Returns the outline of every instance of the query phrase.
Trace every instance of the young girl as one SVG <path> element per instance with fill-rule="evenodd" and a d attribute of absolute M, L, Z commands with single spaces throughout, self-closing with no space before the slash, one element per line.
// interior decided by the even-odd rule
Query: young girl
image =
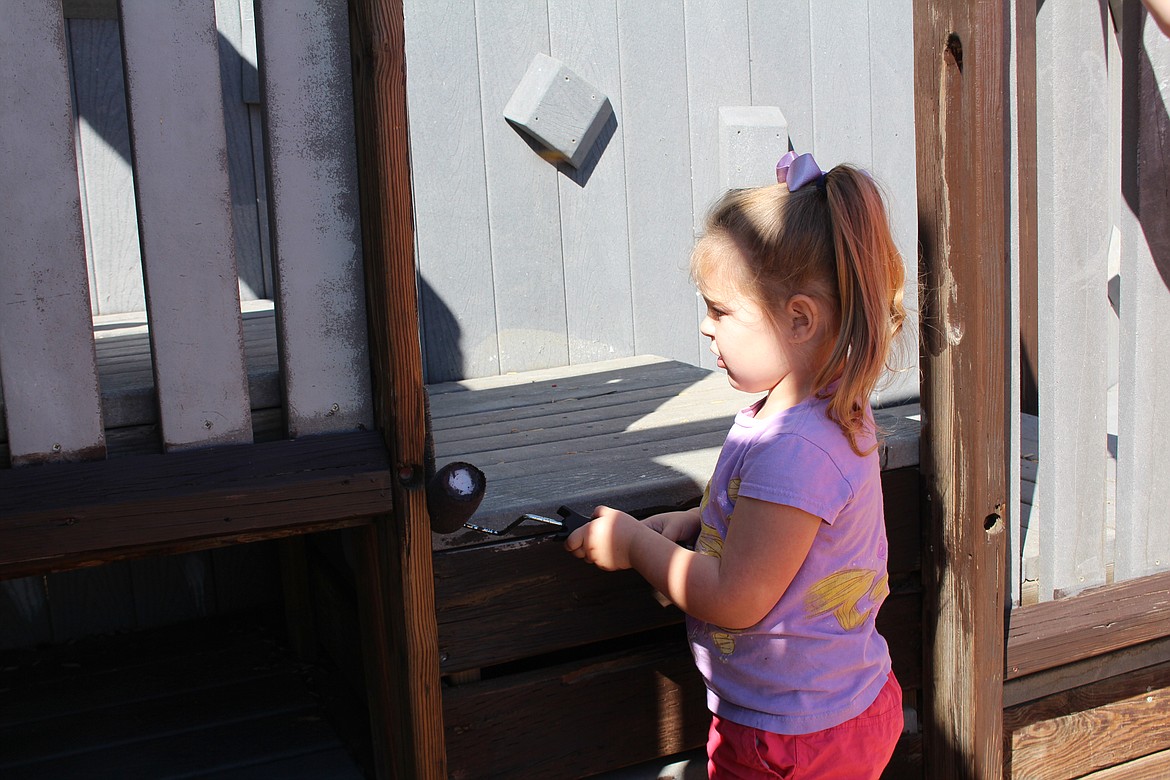
<path fill-rule="evenodd" d="M 902 304 L 903 270 L 878 189 L 866 173 L 843 164 L 823 174 L 810 155 L 787 154 L 778 167 L 778 185 L 729 193 L 714 209 L 692 256 L 692 275 L 708 307 L 700 328 L 733 388 L 766 395 L 737 414 L 699 508 L 637 519 L 609 507 L 597 507 L 592 521 L 571 534 L 564 545 L 572 554 L 606 570 L 634 568 L 685 612 L 693 655 L 707 685 L 712 719 L 707 748 L 711 778 L 878 778 L 902 730 L 901 690 L 892 673 L 887 644 L 875 629 L 875 615 L 888 592 L 887 551 L 875 427 L 868 401 L 905 316 Z"/>

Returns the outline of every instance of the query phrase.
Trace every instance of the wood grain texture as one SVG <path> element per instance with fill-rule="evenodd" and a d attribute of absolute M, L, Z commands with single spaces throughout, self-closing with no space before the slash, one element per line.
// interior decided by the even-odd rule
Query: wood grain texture
<path fill-rule="evenodd" d="M 374 417 L 390 455 L 393 473 L 393 514 L 380 517 L 366 539 L 376 545 L 366 552 L 374 608 L 366 611 L 368 633 L 377 637 L 366 657 L 376 762 L 381 776 L 405 778 L 441 778 L 446 776 L 429 524 L 424 492 L 425 406 L 418 318 L 407 123 L 404 23 L 402 0 L 355 0 L 352 4 L 355 109 L 370 347 L 373 369 Z"/>
<path fill-rule="evenodd" d="M 69 568 L 156 550 L 166 552 L 213 547 L 223 543 L 247 541 L 323 527 L 359 524 L 389 508 L 390 471 L 380 437 L 373 431 L 239 447 L 200 449 L 188 452 L 121 458 L 107 462 L 64 464 L 32 470 L 0 470 L 0 535 L 0 566 L 6 574 Z M 72 485 L 68 493 L 59 490 L 62 483 Z"/>
<path fill-rule="evenodd" d="M 1079 777 L 1165 750 L 1170 746 L 1170 664 L 1161 664 L 1066 692 L 1032 703 L 1009 709 L 1004 716 L 1005 739 L 1011 748 L 1005 759 L 1005 775 L 1038 779 Z"/>
<path fill-rule="evenodd" d="M 444 700 L 451 778 L 499 777 L 554 778 L 581 777 L 702 744 L 708 723 L 702 683 L 687 653 L 678 651 L 683 639 L 680 628 L 678 639 L 592 658 L 585 663 L 571 663 L 448 690 Z"/>
<path fill-rule="evenodd" d="M 64 24 L 58 4 L 44 0 L 21 0 L 8 10 L 0 39 L 0 67 L 6 75 L 0 88 L 3 111 L 0 115 L 0 185 L 10 196 L 0 199 L 0 381 L 3 385 L 9 455 L 14 465 L 104 457 L 105 444 L 90 323 L 89 289 L 86 268 Z"/>
<path fill-rule="evenodd" d="M 1170 635 L 1170 574 L 1162 573 L 1107 586 L 1066 599 L 1018 608 L 1012 612 L 1007 640 L 1006 675 L 1013 678 L 1056 667 L 1069 662 L 1100 655 Z"/>
<path fill-rule="evenodd" d="M 151 328 L 151 342 L 163 440 L 168 450 L 252 440 L 247 383 L 244 365 L 223 110 L 220 94 L 219 46 L 213 6 L 192 0 L 158 5 L 148 0 L 122 0 L 121 11 L 126 81 L 136 173 L 136 189 Z"/>
<path fill-rule="evenodd" d="M 928 777 L 997 777 L 1002 769 L 1002 699 L 1005 521 L 1007 494 L 1007 353 L 1005 181 L 1001 173 L 1007 163 L 1005 96 L 1005 3 L 925 2 L 914 2 L 914 18 L 918 195 L 924 293 L 922 304 L 922 472 L 925 502 L 927 607 L 924 618 L 928 681 L 925 694 L 924 745 Z"/>
<path fill-rule="evenodd" d="M 359 206 L 353 122 L 348 18 L 343 8 L 325 6 L 306 0 L 261 4 L 258 17 L 265 100 L 264 111 L 270 182 L 269 189 L 276 261 L 279 342 L 289 437 L 371 428 L 373 423 L 359 221 Z"/>

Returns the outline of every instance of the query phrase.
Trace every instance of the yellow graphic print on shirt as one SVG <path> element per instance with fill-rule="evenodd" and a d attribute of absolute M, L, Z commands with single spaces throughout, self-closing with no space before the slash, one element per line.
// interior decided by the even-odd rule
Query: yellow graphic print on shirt
<path fill-rule="evenodd" d="M 695 550 L 700 553 L 718 558 L 722 556 L 723 544 L 723 539 L 714 527 L 702 521 L 700 533 L 695 543 Z M 733 507 L 738 498 L 738 493 L 741 481 L 739 478 L 730 479 L 727 491 L 728 497 Z M 710 499 L 710 482 L 707 483 L 700 506 L 700 512 L 704 511 Z M 730 514 L 727 519 L 728 526 L 731 520 Z"/>
<path fill-rule="evenodd" d="M 843 630 L 849 631 L 863 624 L 876 605 L 889 594 L 888 575 L 883 575 L 879 578 L 877 572 L 872 570 L 855 569 L 839 571 L 821 580 L 811 587 L 805 598 L 805 606 L 811 616 L 818 616 L 832 612 Z M 863 612 L 858 605 L 867 595 L 872 603 Z"/>

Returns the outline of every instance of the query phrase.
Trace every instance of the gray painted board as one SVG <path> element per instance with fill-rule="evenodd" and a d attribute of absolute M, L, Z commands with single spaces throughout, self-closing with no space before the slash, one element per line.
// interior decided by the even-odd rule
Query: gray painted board
<path fill-rule="evenodd" d="M 869 169 L 872 160 L 870 70 L 869 10 L 866 3 L 810 3 L 811 71 L 813 75 L 814 139 L 814 152 L 821 167 L 827 169 L 839 163 L 849 162 Z"/>
<path fill-rule="evenodd" d="M 718 184 L 718 110 L 720 106 L 751 105 L 748 15 L 747 0 L 723 4 L 715 4 L 701 0 L 688 0 L 684 4 L 686 39 L 686 75 L 688 87 L 688 109 L 691 151 L 692 227 L 695 237 L 701 235 L 707 214 L 722 194 Z M 715 357 L 710 353 L 708 340 L 696 333 L 700 354 L 700 366 L 715 369 Z M 705 315 L 705 305 L 698 298 L 694 306 L 697 320 Z"/>
<path fill-rule="evenodd" d="M 881 13 L 871 14 L 869 23 L 870 101 L 870 129 L 872 141 L 871 171 L 883 190 L 895 241 L 903 260 L 905 277 L 904 302 L 908 315 L 893 366 L 898 372 L 887 376 L 886 384 L 879 388 L 877 403 L 918 397 L 918 239 L 913 67 L 913 0 L 889 0 L 881 5 Z"/>
<path fill-rule="evenodd" d="M 50 0 L 21 0 L 9 8 L 0 35 L 0 106 L 0 188 L 21 196 L 0 198 L 0 380 L 3 384 L 9 452 L 13 464 L 103 457 L 105 446 L 90 320 L 90 310 L 67 61 L 67 44 L 59 4 Z"/>
<path fill-rule="evenodd" d="M 634 342 L 630 280 L 623 136 L 620 116 L 615 116 L 601 133 L 583 163 L 574 170 L 563 167 L 558 177 L 565 290 L 570 365 L 634 354 Z M 548 0 L 551 53 L 620 106 L 621 87 L 618 57 L 616 1 L 581 3 L 570 0 Z"/>
<path fill-rule="evenodd" d="M 289 436 L 373 427 L 360 234 L 350 68 L 348 19 L 343 6 L 321 6 L 314 0 L 277 0 L 261 4 L 257 17 L 263 65 L 266 129 L 278 291 L 278 324 Z"/>
<path fill-rule="evenodd" d="M 658 354 L 697 365 L 700 357 L 696 336 L 698 321 L 695 308 L 695 292 L 689 278 L 689 256 L 693 244 L 691 170 L 686 72 L 684 19 L 677 3 L 670 0 L 619 0 L 617 14 L 619 55 L 621 63 L 621 101 L 615 108 L 621 119 L 626 172 L 626 196 L 635 354 Z"/>
<path fill-rule="evenodd" d="M 497 298 L 493 273 L 483 121 L 502 122 L 500 116 L 481 115 L 481 90 L 477 52 L 475 4 L 464 2 L 438 3 L 427 0 L 408 0 L 405 4 L 407 58 L 407 95 L 409 116 L 416 248 L 421 295 L 420 310 L 426 382 L 500 373 L 496 315 Z M 501 135 L 509 131 L 504 127 L 495 127 Z"/>
<path fill-rule="evenodd" d="M 263 167 L 263 150 L 253 146 L 251 99 L 257 77 L 254 57 L 256 46 L 254 25 L 243 25 L 242 15 L 245 9 L 239 0 L 214 0 L 219 46 L 219 63 L 228 159 L 236 258 L 241 299 L 248 300 L 272 297 L 270 262 L 264 253 L 266 242 L 262 241 L 260 212 L 266 208 L 257 191 L 255 171 Z"/>
<path fill-rule="evenodd" d="M 1142 66 L 1129 86 L 1137 90 L 1139 107 L 1136 128 L 1136 214 L 1131 201 L 1122 210 L 1122 246 L 1121 269 L 1122 291 L 1117 480 L 1116 575 L 1118 580 L 1170 569 L 1170 526 L 1166 521 L 1166 508 L 1170 503 L 1170 472 L 1161 446 L 1166 434 L 1163 422 L 1170 419 L 1170 355 L 1166 346 L 1170 341 L 1170 199 L 1166 184 L 1170 179 L 1170 162 L 1165 151 L 1170 145 L 1170 40 L 1160 35 L 1152 23 L 1147 22 L 1140 45 Z"/>
<path fill-rule="evenodd" d="M 696 235 L 701 232 L 706 213 L 722 194 L 718 181 L 718 110 L 720 106 L 745 106 L 751 104 L 747 0 L 715 4 L 702 0 L 686 0 L 684 6 L 686 41 L 689 118 L 692 155 L 692 194 L 694 206 L 693 228 Z"/>
<path fill-rule="evenodd" d="M 484 148 L 496 310 L 499 370 L 505 372 L 564 365 L 569 362 L 565 287 L 557 180 L 560 174 L 531 148 L 526 140 L 503 119 L 503 109 L 536 52 L 549 53 L 548 15 L 545 0 L 479 0 L 475 3 Z"/>
<path fill-rule="evenodd" d="M 779 107 L 787 122 L 791 145 L 799 153 L 814 152 L 814 123 L 811 45 L 809 21 L 810 7 L 816 0 L 749 0 L 751 63 L 751 105 Z"/>
<path fill-rule="evenodd" d="M 143 311 L 145 307 L 129 136 L 125 106 L 119 25 L 116 19 L 75 19 L 68 22 L 76 113 L 78 117 L 78 150 L 83 187 L 85 227 L 88 263 L 90 268 L 92 309 L 95 315 L 114 312 Z"/>
<path fill-rule="evenodd" d="M 1085 149 L 1108 149 L 1108 87 L 1100 16 L 1096 7 L 1045 4 L 1037 16 L 1037 134 L 1052 143 L 1038 143 L 1038 194 L 1039 384 L 1040 450 L 1052 456 L 1041 459 L 1038 474 L 1039 502 L 1044 512 L 1040 546 L 1040 600 L 1050 600 L 1056 592 L 1067 594 L 1105 581 L 1106 387 L 1107 276 L 1110 186 L 1106 166 L 1083 166 Z"/>
<path fill-rule="evenodd" d="M 252 441 L 248 394 L 244 365 L 225 130 L 220 88 L 218 36 L 212 6 L 192 0 L 160 4 L 145 0 L 121 0 L 123 42 L 144 269 L 148 290 L 152 349 L 164 446 L 168 449 Z"/>

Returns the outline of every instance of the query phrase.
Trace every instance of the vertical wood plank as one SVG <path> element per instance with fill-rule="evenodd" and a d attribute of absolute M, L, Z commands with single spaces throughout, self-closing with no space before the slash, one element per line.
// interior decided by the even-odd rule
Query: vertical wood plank
<path fill-rule="evenodd" d="M 548 18 L 545 0 L 475 0 L 481 91 L 481 102 L 499 348 L 500 373 L 567 365 L 569 361 L 565 288 L 558 198 L 557 169 L 542 159 L 502 117 L 503 109 L 536 52 L 548 53 Z"/>
<path fill-rule="evenodd" d="M 688 121 L 684 18 L 681 6 L 672 0 L 618 0 L 618 49 L 621 66 L 621 101 L 614 109 L 623 122 L 622 136 L 624 148 L 635 353 L 660 355 L 694 364 L 699 362 L 695 292 L 689 277 L 689 257 L 693 242 L 690 178 L 691 162 Z"/>
<path fill-rule="evenodd" d="M 1101 12 L 1097 4 L 1045 3 L 1037 18 L 1037 135 L 1040 140 L 1037 159 L 1038 247 L 1038 292 L 1040 459 L 1038 485 L 1044 514 L 1040 540 L 1040 599 L 1073 593 L 1105 581 L 1106 382 L 1107 278 L 1110 188 L 1108 164 L 1084 166 L 1085 154 L 1101 159 L 1108 148 L 1108 86 Z"/>
<path fill-rule="evenodd" d="M 1024 540 L 1030 518 L 1030 494 L 1035 488 L 1031 483 L 1025 491 L 1022 480 L 1021 453 L 1035 455 L 1025 440 L 1025 416 L 1021 412 L 1026 391 L 1022 388 L 1030 380 L 1034 386 L 1034 375 L 1028 378 L 1029 351 L 1024 348 L 1025 338 L 1022 322 L 1029 312 L 1035 320 L 1035 164 L 1036 144 L 1034 118 L 1035 110 L 1035 25 L 1034 0 L 1011 0 L 1009 38 L 1009 95 L 1010 117 L 1009 140 L 1012 164 L 1008 169 L 1011 185 L 1008 218 L 1009 224 L 1011 268 L 1008 289 L 1013 296 L 1010 301 L 1011 387 L 1009 402 L 1008 550 L 1006 558 L 1006 573 L 1012 607 L 1022 604 L 1025 571 Z M 1029 266 L 1032 275 L 1030 304 L 1021 300 L 1027 284 L 1023 280 L 1027 273 L 1022 266 Z M 1034 408 L 1027 419 L 1033 420 Z"/>
<path fill-rule="evenodd" d="M 485 162 L 485 122 L 502 122 L 502 117 L 482 114 L 475 3 L 409 0 L 405 4 L 408 66 L 407 89 L 410 124 L 418 264 L 421 284 L 421 308 L 425 377 L 428 383 L 498 374 L 500 365 Z"/>
<path fill-rule="evenodd" d="M 0 186 L 7 195 L 0 199 L 0 381 L 3 385 L 9 451 L 13 465 L 104 457 L 105 445 L 95 361 L 68 73 L 66 33 L 59 3 L 52 0 L 20 0 L 7 10 L 0 35 L 0 106 Z"/>
<path fill-rule="evenodd" d="M 823 169 L 845 161 L 869 169 L 873 158 L 871 122 L 871 74 L 869 32 L 870 21 L 868 7 L 862 3 L 810 3 L 811 50 L 813 81 L 813 104 L 815 113 L 814 152 Z M 883 7 L 880 14 L 889 15 L 890 11 Z"/>
<path fill-rule="evenodd" d="M 227 146 L 227 163 L 231 193 L 232 218 L 240 296 L 244 301 L 274 297 L 266 282 L 264 248 L 259 211 L 262 206 L 258 198 L 255 170 L 263 166 L 263 155 L 256 156 L 252 141 L 252 116 L 245 84 L 257 81 L 255 29 L 243 21 L 244 7 L 239 0 L 215 0 L 215 12 L 218 41 L 220 81 Z M 249 51 L 253 55 L 250 63 L 247 56 Z"/>
<path fill-rule="evenodd" d="M 1170 360 L 1166 348 L 1170 334 L 1170 194 L 1167 189 L 1170 171 L 1170 42 L 1136 4 L 1126 5 L 1122 26 L 1123 88 L 1122 149 L 1122 192 L 1125 202 L 1122 210 L 1121 303 L 1116 553 L 1115 577 L 1126 579 L 1170 568 L 1170 531 L 1165 520 L 1170 498 L 1170 473 L 1159 443 L 1163 429 L 1159 422 L 1170 418 L 1170 397 L 1165 390 L 1170 382 Z"/>
<path fill-rule="evenodd" d="M 147 284 L 151 342 L 164 446 L 169 450 L 252 440 L 234 247 L 225 132 L 220 89 L 218 36 L 212 5 L 195 0 L 159 4 L 149 0 L 120 0 L 124 54 L 145 280 Z"/>
<path fill-rule="evenodd" d="M 914 3 L 915 95 L 923 298 L 922 391 L 923 420 L 921 468 L 930 529 L 926 554 L 928 591 L 923 626 L 929 684 L 925 693 L 926 775 L 933 778 L 998 777 L 1002 775 L 1002 688 L 1004 649 L 1004 571 L 1007 456 L 1007 330 L 1006 163 L 1006 84 L 1005 2 L 970 5 L 964 0 L 918 0 Z"/>
<path fill-rule="evenodd" d="M 364 614 L 366 676 L 374 734 L 375 755 L 380 777 L 433 779 L 446 778 L 446 770 L 430 533 L 424 491 L 425 403 L 418 325 L 406 102 L 404 14 L 401 0 L 353 0 L 354 89 L 367 299 L 374 378 L 374 415 L 401 478 L 393 484 L 393 515 L 381 518 L 363 537 L 362 589 L 373 604 Z"/>
<path fill-rule="evenodd" d="M 349 50 L 349 21 L 344 8 L 308 0 L 272 0 L 259 4 L 257 16 L 265 108 L 266 145 L 270 165 L 268 194 L 271 206 L 276 260 L 279 347 L 285 391 L 286 420 L 290 437 L 371 427 L 372 417 L 362 269 Z"/>
<path fill-rule="evenodd" d="M 1038 297 L 1037 282 L 1038 264 L 1037 160 L 1037 31 L 1036 26 L 1037 0 L 1015 0 L 1016 80 L 1017 99 L 1015 105 L 1018 146 L 1017 176 L 1019 184 L 1018 199 L 1019 241 L 1018 252 L 1019 274 L 1021 377 L 1021 409 L 1024 414 L 1037 415 L 1039 410 L 1038 380 L 1039 374 Z"/>
<path fill-rule="evenodd" d="M 917 313 L 919 308 L 917 277 L 918 266 L 916 160 L 914 124 L 914 83 L 905 75 L 913 72 L 913 0 L 883 0 L 869 3 L 868 57 L 870 72 L 870 96 L 871 170 L 883 188 L 894 238 L 903 260 L 905 275 L 904 303 L 909 314 L 894 363 L 895 371 L 879 384 L 876 402 L 884 404 L 900 403 L 917 399 L 919 391 Z"/>
<path fill-rule="evenodd" d="M 708 212 L 722 194 L 718 182 L 718 110 L 720 106 L 749 106 L 751 99 L 750 43 L 747 0 L 715 4 L 701 0 L 685 0 L 684 5 L 686 43 L 686 68 L 691 155 L 692 229 L 696 236 L 700 235 Z M 700 365 L 712 369 L 716 367 L 706 338 L 696 333 L 700 356 Z M 695 311 L 699 319 L 704 315 L 702 301 L 696 298 Z"/>
<path fill-rule="evenodd" d="M 76 110 L 79 120 L 80 165 L 83 179 L 85 228 L 92 283 L 91 295 L 94 315 L 145 310 L 129 133 L 127 122 L 119 27 L 116 19 L 75 19 L 68 23 Z"/>
<path fill-rule="evenodd" d="M 562 168 L 558 179 L 570 365 L 633 355 L 634 343 L 623 131 L 621 116 L 616 116 L 600 135 L 580 168 Z M 574 0 L 548 0 L 551 56 L 567 65 L 608 97 L 615 112 L 621 105 L 621 94 L 616 1 L 581 3 Z"/>
<path fill-rule="evenodd" d="M 811 46 L 810 7 L 816 5 L 815 0 L 749 0 L 751 68 L 751 104 L 757 106 L 777 106 L 784 114 L 793 148 L 800 153 L 814 151 L 815 121 L 813 106 L 813 78 Z"/>
<path fill-rule="evenodd" d="M 718 172 L 718 110 L 720 106 L 746 106 L 751 104 L 747 0 L 714 4 L 701 0 L 685 0 L 686 67 L 692 158 L 693 231 L 697 235 L 701 233 L 706 215 L 721 195 Z"/>

